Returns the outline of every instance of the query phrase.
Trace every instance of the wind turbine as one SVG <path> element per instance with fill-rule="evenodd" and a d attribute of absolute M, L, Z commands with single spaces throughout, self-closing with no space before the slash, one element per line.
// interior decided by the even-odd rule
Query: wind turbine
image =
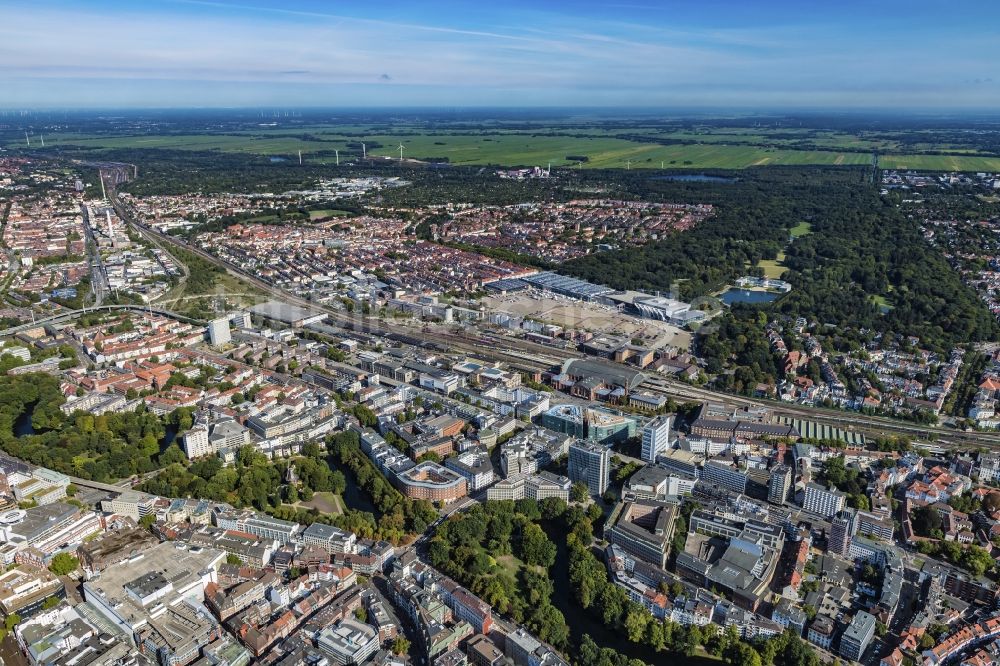
<path fill-rule="evenodd" d="M 400 162 L 402 162 L 403 158 L 404 145 L 400 142 L 399 146 L 398 147 L 400 154 Z"/>
<path fill-rule="evenodd" d="M 300 167 L 302 164 L 302 154 L 300 149 L 298 152 L 298 160 Z"/>
<path fill-rule="evenodd" d="M 363 142 L 361 142 L 363 153 L 363 159 L 366 159 L 366 144 Z"/>
<path fill-rule="evenodd" d="M 40 140 L 41 138 L 41 147 L 44 148 L 45 146 L 44 139 L 44 135 L 41 135 Z"/>
<path fill-rule="evenodd" d="M 27 145 L 27 147 L 30 147 L 30 139 L 29 139 L 27 131 L 25 129 L 25 132 L 24 132 Z"/>
<path fill-rule="evenodd" d="M 626 160 L 627 170 L 630 170 L 631 160 Z"/>
<path fill-rule="evenodd" d="M 336 165 L 337 166 L 339 166 L 339 150 L 335 149 Z"/>

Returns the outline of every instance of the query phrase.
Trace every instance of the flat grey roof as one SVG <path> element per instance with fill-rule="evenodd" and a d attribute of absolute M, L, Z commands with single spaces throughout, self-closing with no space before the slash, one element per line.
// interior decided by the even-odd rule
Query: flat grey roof
<path fill-rule="evenodd" d="M 631 369 L 623 365 L 592 359 L 568 359 L 562 369 L 563 374 L 587 377 L 597 377 L 607 382 L 622 386 L 629 390 L 634 389 L 647 379 L 646 375 L 639 371 Z"/>
<path fill-rule="evenodd" d="M 80 510 L 75 507 L 61 502 L 56 502 L 51 504 L 35 507 L 25 510 L 25 516 L 23 520 L 12 527 L 12 532 L 22 536 L 30 542 L 55 525 L 67 519 Z"/>
<path fill-rule="evenodd" d="M 266 318 L 290 324 L 299 321 L 319 316 L 326 317 L 325 313 L 320 311 L 310 310 L 280 301 L 272 300 L 261 304 L 255 305 L 250 309 L 252 313 Z"/>

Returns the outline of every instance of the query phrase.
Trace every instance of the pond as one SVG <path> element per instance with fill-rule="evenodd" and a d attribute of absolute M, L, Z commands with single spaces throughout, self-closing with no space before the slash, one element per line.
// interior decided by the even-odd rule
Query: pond
<path fill-rule="evenodd" d="M 720 296 L 720 300 L 727 305 L 732 305 L 737 303 L 746 304 L 761 304 L 773 302 L 782 294 L 772 292 L 742 289 L 730 288 Z"/>

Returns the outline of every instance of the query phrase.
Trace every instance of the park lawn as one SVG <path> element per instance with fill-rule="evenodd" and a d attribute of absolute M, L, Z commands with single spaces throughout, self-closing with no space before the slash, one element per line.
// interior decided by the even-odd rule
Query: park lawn
<path fill-rule="evenodd" d="M 700 659 L 722 662 L 723 660 L 722 656 L 716 656 L 710 653 L 706 650 L 704 646 L 700 645 L 696 647 L 694 657 Z"/>
<path fill-rule="evenodd" d="M 340 497 L 332 492 L 323 491 L 321 492 L 315 492 L 312 499 L 308 502 L 299 501 L 294 507 L 309 509 L 315 508 L 322 513 L 333 514 L 339 514 L 343 513 L 343 503 Z"/>
<path fill-rule="evenodd" d="M 493 559 L 497 566 L 516 580 L 518 579 L 519 572 L 525 568 L 529 568 L 539 572 L 544 573 L 543 569 L 537 566 L 529 567 L 521 560 L 512 554 L 497 557 Z"/>
<path fill-rule="evenodd" d="M 873 295 L 872 298 L 877 307 L 884 312 L 893 309 L 894 306 L 890 300 L 886 296 L 882 295 Z"/>
<path fill-rule="evenodd" d="M 790 230 L 790 235 L 792 238 L 796 238 L 807 235 L 811 232 L 811 224 L 803 221 L 798 224 Z"/>
<path fill-rule="evenodd" d="M 783 273 L 787 270 L 783 263 L 784 258 L 783 253 L 779 253 L 778 258 L 774 260 L 761 260 L 758 264 L 759 267 L 763 269 L 765 277 L 773 279 L 779 279 Z"/>
<path fill-rule="evenodd" d="M 335 209 L 324 209 L 322 210 L 314 210 L 308 211 L 310 221 L 313 221 L 329 217 L 343 217 L 352 215 L 347 211 Z"/>
<path fill-rule="evenodd" d="M 201 298 L 208 298 L 216 295 L 225 297 L 227 301 L 235 302 L 243 306 L 255 305 L 268 299 L 266 295 L 254 286 L 227 273 L 216 273 L 214 278 L 212 286 L 209 290 L 200 292 L 191 292 L 188 287 L 187 281 L 182 282 L 155 301 L 159 305 L 174 304 L 176 310 L 183 309 L 185 302 L 191 301 Z"/>

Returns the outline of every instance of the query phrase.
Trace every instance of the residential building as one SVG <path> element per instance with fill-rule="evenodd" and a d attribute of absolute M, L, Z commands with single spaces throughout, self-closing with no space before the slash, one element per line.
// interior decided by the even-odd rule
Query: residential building
<path fill-rule="evenodd" d="M 768 501 L 773 504 L 781 505 L 785 502 L 791 489 L 793 478 L 791 469 L 784 465 L 776 465 L 770 472 L 768 487 Z"/>
<path fill-rule="evenodd" d="M 471 663 L 475 666 L 501 666 L 504 662 L 504 656 L 502 651 L 491 639 L 484 635 L 476 635 L 468 640 L 466 647 Z"/>
<path fill-rule="evenodd" d="M 808 512 L 817 514 L 826 518 L 831 517 L 845 507 L 846 496 L 841 492 L 833 488 L 826 488 L 816 483 L 808 483 L 805 488 L 803 504 L 803 509 Z"/>
<path fill-rule="evenodd" d="M 193 460 L 199 457 L 215 453 L 209 446 L 209 431 L 207 426 L 202 424 L 196 424 L 182 436 L 182 443 L 185 453 L 189 460 Z"/>
<path fill-rule="evenodd" d="M 840 656 L 852 661 L 860 661 L 870 643 L 875 633 L 877 618 L 866 611 L 858 611 L 853 618 L 841 637 L 840 644 Z"/>
<path fill-rule="evenodd" d="M 30 617 L 42 609 L 46 600 L 51 597 L 65 598 L 65 589 L 60 579 L 45 569 L 23 565 L 0 574 L 0 610 L 6 616 L 16 614 L 24 618 Z"/>
<path fill-rule="evenodd" d="M 826 615 L 821 615 L 816 616 L 810 625 L 807 634 L 807 638 L 809 642 L 817 646 L 826 650 L 830 650 L 832 645 L 835 631 L 836 623 L 834 619 Z"/>
<path fill-rule="evenodd" d="M 828 541 L 828 551 L 841 556 L 847 556 L 850 551 L 851 541 L 857 530 L 857 514 L 853 509 L 847 508 L 837 513 L 831 520 L 831 529 Z"/>

